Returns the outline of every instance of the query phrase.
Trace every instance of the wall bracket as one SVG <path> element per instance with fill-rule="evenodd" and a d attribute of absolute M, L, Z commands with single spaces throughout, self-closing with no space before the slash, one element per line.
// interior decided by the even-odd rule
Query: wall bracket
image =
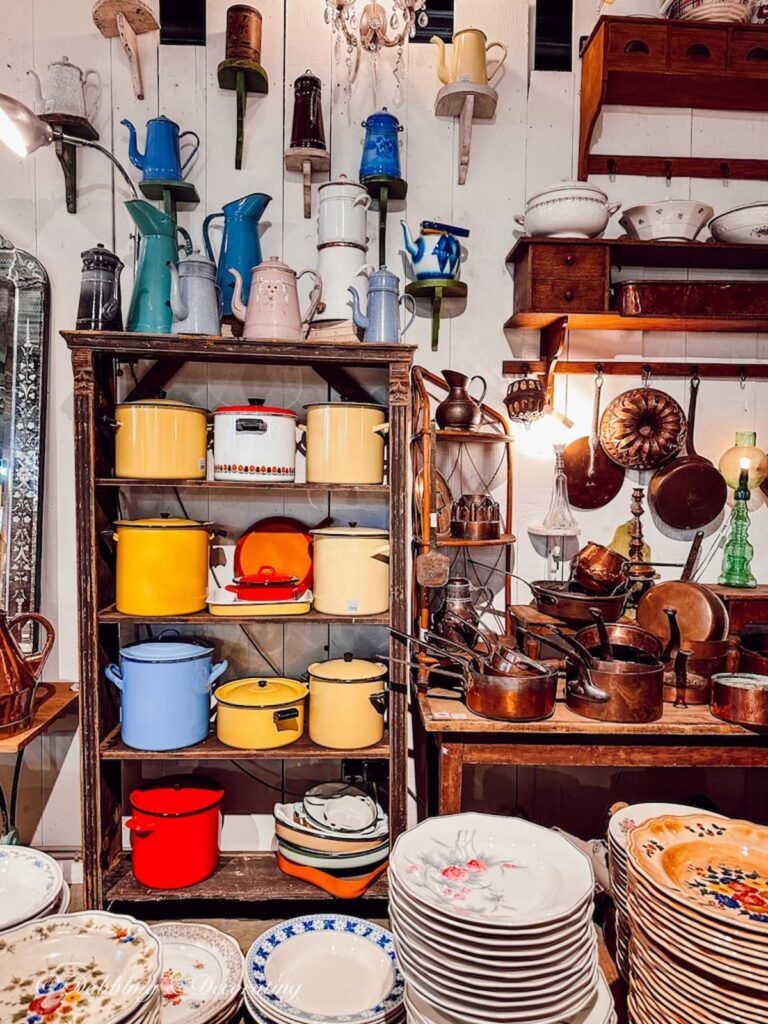
<path fill-rule="evenodd" d="M 136 98 L 144 100 L 144 91 L 137 41 L 137 36 L 152 31 L 158 31 L 160 26 L 153 12 L 143 0 L 96 0 L 92 13 L 93 21 L 103 36 L 110 39 L 119 36 L 128 59 Z"/>
<path fill-rule="evenodd" d="M 237 119 L 235 165 L 238 170 L 242 168 L 242 161 L 244 138 L 244 124 L 248 93 L 267 95 L 269 90 L 268 75 L 262 66 L 254 61 L 234 58 L 222 61 L 218 66 L 218 83 L 221 89 L 237 92 Z"/>
<path fill-rule="evenodd" d="M 308 220 L 311 216 L 311 180 L 313 172 L 327 172 L 330 168 L 330 155 L 327 150 L 314 148 L 294 147 L 285 151 L 285 170 L 302 172 L 303 179 L 304 217 Z"/>
<path fill-rule="evenodd" d="M 469 166 L 473 123 L 475 119 L 490 120 L 494 117 L 498 101 L 498 94 L 492 87 L 468 82 L 458 82 L 446 86 L 440 90 L 436 98 L 435 113 L 437 117 L 459 118 L 459 151 L 458 184 L 463 186 L 466 182 Z"/>
<path fill-rule="evenodd" d="M 65 183 L 66 207 L 68 212 L 74 215 L 77 211 L 77 146 L 59 138 L 54 141 L 55 152 L 63 171 Z M 99 134 L 87 118 L 63 114 L 51 113 L 40 115 L 40 118 L 56 130 L 69 136 L 91 142 L 98 141 Z"/>

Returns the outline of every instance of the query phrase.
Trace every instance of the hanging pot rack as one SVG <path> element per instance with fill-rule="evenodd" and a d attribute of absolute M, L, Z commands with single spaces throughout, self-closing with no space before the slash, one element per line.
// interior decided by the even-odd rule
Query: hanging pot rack
<path fill-rule="evenodd" d="M 679 379 L 683 380 L 697 376 L 702 379 L 737 380 L 743 383 L 752 380 L 768 380 L 768 361 L 756 363 L 737 363 L 709 362 L 693 363 L 629 360 L 587 361 L 561 360 L 551 361 L 543 360 L 507 360 L 503 362 L 503 373 L 505 377 L 533 374 L 545 376 L 548 393 L 552 387 L 554 375 L 595 375 L 599 370 L 603 375 L 665 379 Z"/>

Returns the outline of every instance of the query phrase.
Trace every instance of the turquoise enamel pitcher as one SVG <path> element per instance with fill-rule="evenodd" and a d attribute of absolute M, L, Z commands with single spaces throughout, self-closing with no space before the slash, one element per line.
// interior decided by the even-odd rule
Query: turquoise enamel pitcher
<path fill-rule="evenodd" d="M 249 295 L 252 269 L 263 262 L 259 234 L 259 222 L 272 197 L 261 193 L 254 193 L 225 204 L 222 211 L 207 215 L 203 225 L 203 236 L 208 258 L 216 261 L 209 234 L 209 227 L 212 219 L 224 217 L 223 234 L 218 261 L 217 282 L 223 302 L 223 316 L 233 316 L 232 301 L 234 290 L 234 279 L 229 270 L 237 270 L 243 282 L 242 302 L 247 306 Z"/>
<path fill-rule="evenodd" d="M 130 304 L 126 327 L 128 332 L 155 333 L 171 333 L 173 315 L 170 303 L 172 282 L 167 263 L 178 264 L 178 234 L 182 236 L 187 254 L 192 254 L 192 246 L 189 234 L 164 213 L 144 200 L 131 200 L 126 202 L 126 207 L 140 234 L 139 259 Z"/>

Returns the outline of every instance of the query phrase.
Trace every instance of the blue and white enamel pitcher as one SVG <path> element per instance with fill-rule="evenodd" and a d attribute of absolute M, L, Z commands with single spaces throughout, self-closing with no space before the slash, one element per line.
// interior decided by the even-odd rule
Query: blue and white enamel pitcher
<path fill-rule="evenodd" d="M 368 298 L 367 315 L 362 312 L 360 297 L 354 286 L 349 288 L 353 303 L 353 317 L 355 325 L 365 332 L 363 342 L 395 344 L 401 342 L 401 335 L 405 333 L 411 325 L 416 315 L 416 300 L 410 295 L 399 296 L 399 278 L 384 267 L 370 275 L 368 282 Z M 406 299 L 411 301 L 411 318 L 400 331 L 400 306 L 406 304 Z"/>
<path fill-rule="evenodd" d="M 416 280 L 455 280 L 459 276 L 462 254 L 462 248 L 458 238 L 467 238 L 470 230 L 437 222 L 422 221 L 419 239 L 414 241 L 406 221 L 401 221 L 406 249 L 411 258 Z"/>
<path fill-rule="evenodd" d="M 194 131 L 180 132 L 179 125 L 165 116 L 161 116 L 147 121 L 145 151 L 143 155 L 138 149 L 136 128 L 129 119 L 124 119 L 120 122 L 130 130 L 129 155 L 131 163 L 142 171 L 143 181 L 181 181 L 185 170 L 196 153 L 200 145 L 200 139 Z M 186 136 L 193 136 L 197 143 L 182 165 L 180 153 L 180 140 Z"/>
<path fill-rule="evenodd" d="M 401 177 L 399 146 L 399 134 L 404 130 L 397 118 L 385 108 L 369 116 L 362 124 L 366 131 L 359 175 L 360 181 L 374 176 Z"/>

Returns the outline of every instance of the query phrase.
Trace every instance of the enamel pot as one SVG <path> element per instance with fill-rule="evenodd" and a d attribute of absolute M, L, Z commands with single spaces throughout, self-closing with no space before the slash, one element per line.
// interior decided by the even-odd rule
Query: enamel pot
<path fill-rule="evenodd" d="M 210 542 L 211 538 L 210 524 L 179 518 L 149 518 L 116 522 L 113 537 L 117 544 L 116 575 L 116 608 L 122 614 L 147 616 L 184 615 L 204 610 L 206 606 Z"/>
<path fill-rule="evenodd" d="M 307 459 L 306 474 L 308 483 L 339 484 L 379 484 L 383 482 L 385 437 L 388 431 L 385 408 L 376 405 L 351 402 L 321 403 L 305 406 L 307 413 L 307 424 L 298 428 L 306 434 L 305 448 Z"/>
<path fill-rule="evenodd" d="M 139 479 L 204 479 L 206 475 L 207 431 L 208 410 L 167 399 L 159 398 L 116 405 L 115 420 L 109 421 L 115 430 L 115 476 L 120 478 Z"/>
<path fill-rule="evenodd" d="M 239 749 L 268 750 L 286 746 L 300 739 L 304 731 L 307 686 L 297 680 L 274 677 L 270 678 L 244 678 L 227 683 L 217 689 L 215 696 L 218 705 L 217 720 L 217 735 L 222 744 Z"/>
<path fill-rule="evenodd" d="M 153 889 L 179 889 L 199 883 L 212 875 L 218 866 L 221 822 L 220 804 L 225 791 L 211 782 L 195 777 L 166 778 L 160 783 L 131 791 L 130 800 L 133 813 L 126 823 L 131 835 L 133 873 L 139 883 Z"/>
<path fill-rule="evenodd" d="M 371 203 L 371 198 L 364 187 L 357 182 L 349 181 L 343 173 L 337 180 L 321 184 L 318 190 L 319 199 L 318 214 L 318 246 L 330 243 L 344 243 L 357 246 L 363 249 L 368 245 L 367 213 Z"/>
<path fill-rule="evenodd" d="M 297 413 L 289 409 L 266 407 L 258 400 L 253 400 L 250 405 L 221 407 L 214 411 L 214 479 L 226 481 L 250 480 L 260 482 L 291 482 L 295 481 Z"/>
<path fill-rule="evenodd" d="M 212 683 L 229 667 L 226 660 L 213 664 L 213 647 L 203 641 L 161 639 L 131 644 L 120 650 L 120 665 L 112 664 L 104 670 L 107 677 L 121 692 L 121 739 L 130 748 L 151 751 L 164 751 L 180 749 L 202 742 L 209 735 Z"/>
<path fill-rule="evenodd" d="M 388 669 L 385 664 L 356 658 L 349 652 L 341 658 L 313 664 L 308 667 L 310 704 L 309 715 L 309 736 L 312 741 L 323 747 L 346 750 L 367 748 L 381 742 L 384 735 L 384 715 L 387 707 L 386 680 Z"/>
<path fill-rule="evenodd" d="M 390 535 L 383 529 L 360 527 L 353 524 L 347 527 L 328 527 L 312 531 L 314 543 L 314 607 L 319 613 L 352 617 L 382 614 L 388 611 L 390 598 L 389 571 Z"/>

